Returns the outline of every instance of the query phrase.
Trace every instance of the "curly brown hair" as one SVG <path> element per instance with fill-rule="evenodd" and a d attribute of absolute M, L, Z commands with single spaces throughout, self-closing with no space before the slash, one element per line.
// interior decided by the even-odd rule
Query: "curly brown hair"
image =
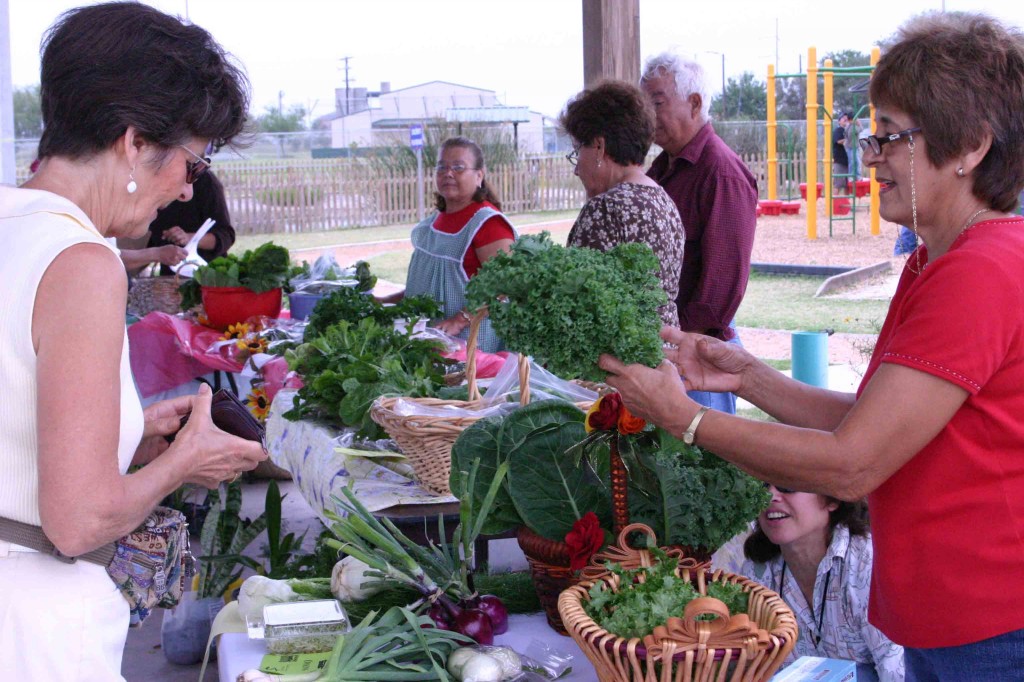
<path fill-rule="evenodd" d="M 450 148 L 456 147 L 470 150 L 474 159 L 474 169 L 485 170 L 485 164 L 482 150 L 478 144 L 471 139 L 461 136 L 445 139 L 438 151 L 439 162 L 444 152 Z M 500 211 L 501 207 L 500 201 L 489 185 L 485 176 L 481 181 L 481 186 L 473 193 L 472 202 L 489 202 Z M 440 193 L 435 192 L 435 206 L 439 211 L 444 212 L 446 207 L 446 201 Z"/>
<path fill-rule="evenodd" d="M 851 537 L 867 535 L 869 531 L 869 522 L 868 507 L 866 501 L 860 500 L 853 502 L 842 501 L 828 496 L 823 496 L 830 503 L 837 503 L 838 507 L 829 513 L 829 538 L 836 526 L 843 525 L 848 527 Z M 766 563 L 781 554 L 781 548 L 770 540 L 760 526 L 758 521 L 753 532 L 744 542 L 744 554 L 747 559 L 759 563 Z"/>
<path fill-rule="evenodd" d="M 901 27 L 886 47 L 871 79 L 870 98 L 876 106 L 892 106 L 906 113 L 916 121 L 927 141 L 928 158 L 933 165 L 940 166 L 980 144 L 986 130 L 992 133 L 992 146 L 974 173 L 972 192 L 979 199 L 997 211 L 1013 211 L 1024 184 L 1024 34 L 982 14 L 952 12 L 944 13 L 933 12 L 918 16 Z"/>
<path fill-rule="evenodd" d="M 615 163 L 622 165 L 638 165 L 643 163 L 653 141 L 655 124 L 654 113 L 648 100 L 637 87 L 623 81 L 605 81 L 590 89 L 585 89 L 569 100 L 559 119 L 561 127 L 580 144 L 589 145 L 598 137 L 604 137 L 606 152 Z"/>

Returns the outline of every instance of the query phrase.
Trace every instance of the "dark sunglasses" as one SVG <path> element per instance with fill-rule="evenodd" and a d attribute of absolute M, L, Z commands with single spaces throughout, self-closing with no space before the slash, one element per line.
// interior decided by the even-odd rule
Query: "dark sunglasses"
<path fill-rule="evenodd" d="M 207 157 L 202 157 L 196 154 L 190 149 L 183 145 L 178 145 L 196 159 L 193 161 L 186 160 L 186 182 L 191 185 L 211 167 L 211 160 Z"/>
<path fill-rule="evenodd" d="M 798 492 L 797 490 L 783 487 L 765 482 L 763 485 L 766 488 L 774 487 L 779 493 L 784 494 L 790 494 Z"/>

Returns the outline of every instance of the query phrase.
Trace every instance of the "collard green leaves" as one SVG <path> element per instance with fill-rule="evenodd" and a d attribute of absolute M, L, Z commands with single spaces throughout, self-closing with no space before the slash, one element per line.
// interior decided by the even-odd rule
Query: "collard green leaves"
<path fill-rule="evenodd" d="M 525 236 L 516 242 L 509 253 L 500 253 L 486 262 L 467 285 L 467 300 L 472 307 L 488 306 L 493 328 L 510 349 L 533 356 L 558 376 L 601 381 L 606 374 L 596 366 L 599 354 L 609 353 L 628 363 L 642 363 L 652 367 L 662 360 L 661 322 L 656 309 L 666 301 L 657 277 L 658 261 L 648 245 L 634 243 L 622 244 L 605 253 L 585 248 L 566 248 L 553 243 L 547 234 Z"/>
<path fill-rule="evenodd" d="M 572 528 L 575 521 L 591 510 L 606 523 L 610 515 L 610 499 L 596 484 L 596 476 L 585 461 L 576 466 L 573 457 L 566 451 L 585 436 L 584 426 L 579 421 L 561 424 L 551 424 L 534 429 L 509 455 L 509 484 L 511 496 L 519 515 L 530 529 L 547 538 L 562 539 Z"/>

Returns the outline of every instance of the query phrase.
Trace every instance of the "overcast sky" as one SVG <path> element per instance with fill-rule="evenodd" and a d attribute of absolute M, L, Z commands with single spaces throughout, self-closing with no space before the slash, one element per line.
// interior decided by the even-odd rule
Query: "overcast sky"
<path fill-rule="evenodd" d="M 300 104 L 320 115 L 333 111 L 334 88 L 345 86 L 341 57 L 348 57 L 350 86 L 375 90 L 386 80 L 394 90 L 436 79 L 495 90 L 504 103 L 556 115 L 568 98 L 582 88 L 582 0 L 147 0 L 148 4 L 189 19 L 209 30 L 244 66 L 252 81 L 254 113 L 278 102 L 279 92 L 285 105 Z M 723 55 L 727 79 L 748 70 L 764 81 L 769 62 L 786 74 L 806 66 L 808 46 L 816 47 L 819 55 L 851 48 L 866 52 L 913 14 L 932 9 L 985 11 L 1015 26 L 1024 26 L 1024 3 L 1019 0 L 871 0 L 845 3 L 798 0 L 640 0 L 641 57 L 673 48 L 704 63 L 713 93 L 721 89 Z M 70 0 L 10 0 L 12 79 L 15 87 L 38 83 L 38 51 L 41 34 L 63 10 L 83 3 Z"/>

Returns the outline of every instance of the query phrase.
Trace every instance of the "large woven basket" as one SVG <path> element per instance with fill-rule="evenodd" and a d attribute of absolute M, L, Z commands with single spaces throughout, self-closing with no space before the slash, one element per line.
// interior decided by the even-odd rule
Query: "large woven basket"
<path fill-rule="evenodd" d="M 559 612 L 570 634 L 593 665 L 601 682 L 646 682 L 655 680 L 756 682 L 770 679 L 794 647 L 798 632 L 795 616 L 778 594 L 744 577 L 722 571 L 712 571 L 704 564 L 669 550 L 678 563 L 676 575 L 690 582 L 700 594 L 706 595 L 709 581 L 739 584 L 748 595 L 747 614 L 730 614 L 724 603 L 711 597 L 701 597 L 689 603 L 681 617 L 673 617 L 644 638 L 625 639 L 608 632 L 587 615 L 583 605 L 589 598 L 589 589 L 599 580 L 617 592 L 620 578 L 598 566 L 596 561 L 614 561 L 628 568 L 651 565 L 652 558 L 648 549 L 634 549 L 627 544 L 627 536 L 638 530 L 653 536 L 653 532 L 641 523 L 625 527 L 620 533 L 617 546 L 595 556 L 595 560 L 583 573 L 590 578 L 562 592 L 558 604 Z M 710 620 L 702 619 L 709 615 L 715 616 Z"/>
<path fill-rule="evenodd" d="M 451 495 L 449 484 L 452 446 L 460 433 L 483 417 L 474 415 L 449 416 L 415 415 L 399 415 L 394 408 L 398 400 L 413 402 L 425 407 L 452 407 L 467 410 L 477 410 L 484 406 L 477 383 L 476 370 L 477 336 L 486 312 L 482 310 L 472 320 L 467 343 L 466 375 L 469 395 L 468 401 L 425 398 L 380 397 L 370 408 L 370 417 L 394 439 L 411 464 L 417 479 L 426 490 L 439 495 Z M 529 403 L 529 360 L 520 354 L 519 359 L 520 405 Z"/>
<path fill-rule="evenodd" d="M 127 299 L 127 312 L 140 318 L 154 311 L 174 314 L 180 311 L 181 296 L 178 290 L 180 284 L 179 277 L 175 276 L 167 276 L 136 277 L 132 280 Z"/>

